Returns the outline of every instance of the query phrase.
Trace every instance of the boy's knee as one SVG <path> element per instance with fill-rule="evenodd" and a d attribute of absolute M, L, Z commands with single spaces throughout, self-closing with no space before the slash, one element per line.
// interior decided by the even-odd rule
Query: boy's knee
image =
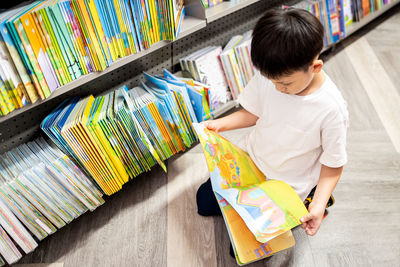
<path fill-rule="evenodd" d="M 212 189 L 211 182 L 210 178 L 207 181 L 200 186 L 197 192 L 196 197 L 197 206 L 198 210 L 198 214 L 202 215 L 203 216 L 208 216 L 217 215 L 221 214 L 216 198 Z"/>

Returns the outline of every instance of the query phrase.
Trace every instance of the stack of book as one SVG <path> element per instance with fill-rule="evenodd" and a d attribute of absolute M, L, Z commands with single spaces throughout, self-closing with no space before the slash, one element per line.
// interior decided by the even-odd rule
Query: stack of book
<path fill-rule="evenodd" d="M 33 103 L 39 99 L 45 99 L 56 89 L 90 72 L 103 70 L 119 58 L 132 54 L 148 48 L 153 44 L 162 40 L 174 40 L 178 34 L 185 13 L 183 2 L 170 0 L 164 1 L 115 0 L 111 1 L 101 0 L 47 0 L 38 1 L 12 9 L 0 14 L 0 53 L 1 57 L 0 72 L 0 115 L 4 115 L 29 103 Z"/>
<path fill-rule="evenodd" d="M 74 164 L 72 160 L 59 150 L 52 147 L 42 139 L 38 139 L 32 142 L 20 146 L 0 156 L 0 254 L 10 265 L 20 259 L 22 255 L 16 245 L 26 253 L 33 251 L 37 246 L 35 239 L 40 240 L 51 234 L 88 210 L 92 211 L 103 203 L 102 194 L 86 175 Z"/>
<path fill-rule="evenodd" d="M 325 30 L 324 39 L 324 46 L 332 44 L 338 41 L 346 36 L 346 27 L 352 23 L 353 19 L 353 14 L 351 4 L 351 0 L 318 0 L 314 1 L 304 1 L 300 2 L 292 7 L 301 8 L 307 10 L 317 17 L 321 22 Z"/>
<path fill-rule="evenodd" d="M 354 21 L 359 21 L 364 17 L 371 13 L 381 9 L 383 6 L 389 4 L 395 0 L 348 0 L 344 2 L 349 2 L 353 12 Z M 339 1 L 343 1 L 345 0 L 341 0 Z"/>
<path fill-rule="evenodd" d="M 195 80 L 189 78 L 179 77 L 175 75 L 171 74 L 171 73 L 164 69 L 164 76 L 170 82 L 178 83 L 178 85 L 185 86 L 188 93 L 193 111 L 195 115 L 193 122 L 200 122 L 206 120 L 210 118 L 212 113 L 210 98 L 210 87 Z"/>
<path fill-rule="evenodd" d="M 223 69 L 219 57 L 222 52 L 222 46 L 207 46 L 185 57 L 180 59 L 180 64 L 182 71 L 190 73 L 191 77 L 196 81 L 210 87 L 210 106 L 212 110 L 217 109 L 220 105 L 225 103 L 231 99 L 229 92 L 228 85 L 223 73 Z"/>
<path fill-rule="evenodd" d="M 231 39 L 225 47 L 223 51 L 220 56 L 226 78 L 229 84 L 233 99 L 237 99 L 238 96 L 242 91 L 253 76 L 254 74 L 254 68 L 251 59 L 250 51 L 252 36 L 252 31 L 248 31 L 242 35 L 238 35 L 231 38 Z"/>
<path fill-rule="evenodd" d="M 93 178 L 104 192 L 109 195 L 119 191 L 128 180 L 148 170 L 157 163 L 166 171 L 163 161 L 175 154 L 191 146 L 197 139 L 191 122 L 197 122 L 196 117 L 187 88 L 186 83 L 173 80 L 167 77 L 155 77 L 144 73 L 146 80 L 142 85 L 129 90 L 126 86 L 105 95 L 96 97 L 91 96 L 81 99 L 76 98 L 65 101 L 42 122 L 41 127 L 46 134 L 58 145 L 61 150 L 75 159 Z"/>
<path fill-rule="evenodd" d="M 182 71 L 190 74 L 193 79 L 209 87 L 210 95 L 210 110 L 216 110 L 220 106 L 232 99 L 236 99 L 253 76 L 254 74 L 254 68 L 251 59 L 250 52 L 252 31 L 248 31 L 242 35 L 237 35 L 232 37 L 223 50 L 221 46 L 211 46 L 205 47 L 185 57 L 180 59 L 180 64 Z"/>

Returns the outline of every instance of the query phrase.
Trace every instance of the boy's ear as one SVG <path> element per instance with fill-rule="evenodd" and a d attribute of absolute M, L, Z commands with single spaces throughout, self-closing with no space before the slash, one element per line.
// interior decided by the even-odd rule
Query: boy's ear
<path fill-rule="evenodd" d="M 316 74 L 317 73 L 319 73 L 322 69 L 323 65 L 323 61 L 320 59 L 315 59 L 313 62 L 311 68 L 312 66 L 312 72 Z"/>

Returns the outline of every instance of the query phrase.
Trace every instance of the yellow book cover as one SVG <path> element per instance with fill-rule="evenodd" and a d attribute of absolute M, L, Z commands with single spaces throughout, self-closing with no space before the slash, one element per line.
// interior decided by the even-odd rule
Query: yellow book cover
<path fill-rule="evenodd" d="M 46 66 L 51 62 L 48 62 L 48 55 L 46 46 L 44 42 L 42 33 L 37 26 L 33 14 L 35 10 L 39 9 L 39 6 L 34 9 L 26 13 L 20 18 L 26 34 L 28 38 L 33 51 L 43 71 L 45 71 L 42 66 Z M 42 59 L 42 54 L 44 56 Z"/>
<path fill-rule="evenodd" d="M 73 111 L 69 116 L 66 125 L 62 129 L 62 133 L 63 137 L 69 140 L 69 144 L 76 154 L 78 154 L 82 162 L 86 167 L 105 193 L 109 195 L 116 191 L 110 187 L 104 180 L 106 178 L 107 174 L 104 172 L 99 160 L 97 160 L 92 150 L 84 138 L 87 138 L 83 135 L 78 123 L 86 103 L 87 103 L 87 99 L 84 100 L 79 102 L 76 107 Z"/>
<path fill-rule="evenodd" d="M 224 215 L 225 220 L 233 245 L 238 263 L 245 264 L 257 260 L 294 245 L 294 240 L 287 233 L 291 229 L 301 224 L 300 219 L 308 212 L 300 198 L 292 187 L 280 180 L 267 179 L 264 174 L 260 171 L 247 153 L 217 134 L 207 129 L 202 124 L 194 124 L 197 133 L 205 156 L 211 179 L 212 188 Z"/>
<path fill-rule="evenodd" d="M 23 106 L 21 100 L 21 99 L 18 95 L 17 89 L 12 87 L 14 87 L 11 80 L 9 79 L 8 78 L 6 74 L 4 69 L 1 66 L 0 68 L 0 77 L 3 81 L 4 86 L 4 90 L 6 91 L 8 98 L 10 102 L 14 107 L 15 108 L 20 108 Z M 12 108 L 11 104 L 10 106 L 9 104 L 9 108 Z"/>
<path fill-rule="evenodd" d="M 167 143 L 173 154 L 176 154 L 178 151 L 176 147 L 175 147 L 173 143 L 172 138 L 167 129 L 165 124 L 162 119 L 160 114 L 157 109 L 154 103 L 152 103 L 148 105 L 149 110 L 156 123 L 158 128 L 159 128 L 162 135 L 164 139 Z"/>
<path fill-rule="evenodd" d="M 90 162 L 98 173 L 97 179 L 95 180 L 100 181 L 109 189 L 109 193 L 112 194 L 119 190 L 118 186 L 115 182 L 112 175 L 107 167 L 104 162 L 103 158 L 99 155 L 99 151 L 96 150 L 86 131 L 83 128 L 80 122 L 78 122 L 75 130 L 78 137 L 79 143 L 86 151 L 89 157 Z"/>
<path fill-rule="evenodd" d="M 0 110 L 3 116 L 8 114 L 10 112 L 8 107 L 7 100 L 7 96 L 5 95 L 2 87 L 4 87 L 4 85 L 1 85 L 0 90 Z"/>
<path fill-rule="evenodd" d="M 173 90 L 174 96 L 175 94 L 177 104 L 179 108 L 180 114 L 181 117 L 185 124 L 186 125 L 188 126 L 188 130 L 192 132 L 194 135 L 195 131 L 192 124 L 186 105 L 181 94 L 174 91 Z M 189 132 L 188 134 L 190 134 Z"/>
<path fill-rule="evenodd" d="M 9 111 L 6 113 L 8 113 L 16 109 L 13 98 L 10 94 L 6 87 L 5 83 L 0 79 L 0 92 L 2 96 L 5 103 L 6 110 Z"/>
<path fill-rule="evenodd" d="M 52 83 L 52 88 L 48 83 L 53 81 L 53 79 L 49 78 L 52 74 L 48 72 L 45 74 L 46 71 L 41 68 L 47 63 L 44 59 L 44 52 L 41 48 L 33 27 L 29 17 L 29 12 L 24 15 L 26 16 L 14 21 L 14 25 L 20 37 L 26 53 L 32 66 L 34 72 L 33 79 L 34 83 L 38 83 L 40 85 L 36 87 L 39 95 L 42 99 L 49 97 L 51 93 L 51 90 L 55 89 L 55 87 Z M 39 64 L 38 57 L 40 52 L 40 62 Z M 45 75 L 47 76 L 45 79 Z"/>
<path fill-rule="evenodd" d="M 252 233 L 247 227 L 243 220 L 232 206 L 223 199 L 219 199 L 219 204 L 228 228 L 229 234 L 233 245 L 236 258 L 240 265 L 247 264 L 270 256 L 277 252 L 287 249 L 295 245 L 295 240 L 290 230 L 265 243 L 258 242 Z"/>
<path fill-rule="evenodd" d="M 110 53 L 111 57 L 111 61 L 115 61 L 118 57 L 117 52 L 116 54 L 115 48 L 110 39 L 109 41 L 110 43 L 107 42 L 107 39 L 103 29 L 97 9 L 94 0 L 85 0 L 93 20 L 95 28 L 99 37 L 102 47 L 106 54 L 106 56 L 108 56 L 107 49 Z"/>
<path fill-rule="evenodd" d="M 6 59 L 9 63 L 12 69 L 15 76 L 16 84 L 22 91 L 26 98 L 28 103 L 35 103 L 39 97 L 27 73 L 25 68 L 22 63 L 19 55 L 14 46 L 9 45 L 7 42 L 0 37 L 0 45 Z M 7 32 L 6 28 L 3 30 Z"/>
<path fill-rule="evenodd" d="M 160 37 L 160 32 L 159 21 L 157 12 L 155 4 L 155 1 L 148 1 L 150 12 L 150 14 L 151 18 L 150 18 L 152 26 L 153 33 L 155 40 L 153 41 L 158 42 L 161 40 Z"/>
<path fill-rule="evenodd" d="M 134 39 L 129 38 L 128 31 L 124 21 L 123 18 L 121 7 L 119 1 L 120 0 L 113 0 L 114 5 L 120 30 L 121 36 L 123 40 L 123 42 L 128 42 L 129 46 L 127 48 L 125 44 L 124 46 L 126 51 L 127 56 L 128 55 L 135 53 L 136 53 L 135 46 L 133 40 Z"/>
<path fill-rule="evenodd" d="M 77 133 L 79 136 L 79 145 L 83 146 L 89 156 L 90 160 L 93 164 L 99 173 L 98 179 L 103 181 L 107 186 L 110 190 L 111 193 L 116 193 L 119 189 L 117 183 L 114 181 L 113 174 L 102 156 L 100 151 L 98 150 L 93 142 L 89 136 L 86 129 L 81 125 L 86 125 L 86 122 L 83 122 L 84 118 L 83 114 L 87 106 L 86 102 L 82 110 L 76 120 L 76 126 L 75 126 Z"/>
<path fill-rule="evenodd" d="M 44 50 L 45 50 L 47 55 L 49 56 L 51 64 L 57 76 L 57 78 L 60 83 L 60 85 L 64 85 L 69 82 L 71 81 L 71 76 L 70 78 L 69 72 L 65 72 L 66 69 L 63 68 L 60 58 L 58 57 L 50 39 L 50 37 L 45 28 L 44 25 L 42 17 L 39 13 L 35 12 L 32 12 L 31 17 L 34 21 L 35 26 L 37 34 L 38 35 L 39 35 L 44 46 Z M 68 75 L 65 74 L 67 73 Z"/>
<path fill-rule="evenodd" d="M 98 123 L 99 113 L 101 107 L 104 103 L 104 98 L 102 98 L 101 102 L 96 111 L 92 120 L 88 121 L 87 126 L 90 131 L 94 133 L 94 137 L 97 137 L 98 145 L 102 150 L 110 159 L 114 167 L 119 175 L 117 176 L 121 185 L 129 181 L 129 176 L 126 171 L 123 164 L 116 154 L 114 150 L 102 130 Z"/>
<path fill-rule="evenodd" d="M 96 57 L 98 60 L 100 68 L 99 70 L 104 70 L 107 66 L 99 41 L 97 38 L 94 27 L 90 19 L 90 17 L 87 9 L 85 4 L 85 0 L 77 0 L 77 5 L 78 3 L 79 10 L 82 16 L 81 19 L 81 23 L 84 23 L 88 36 L 86 36 L 90 39 L 90 43 L 92 47 L 94 54 L 92 54 L 92 57 Z"/>
<path fill-rule="evenodd" d="M 114 185 L 118 190 L 122 188 L 122 184 L 124 184 L 119 181 L 123 181 L 117 170 L 113 164 L 107 152 L 103 148 L 102 150 L 102 145 L 98 142 L 94 136 L 92 136 L 88 128 L 88 119 L 91 110 L 93 106 L 94 98 L 92 95 L 88 97 L 89 99 L 81 118 L 79 124 L 82 128 L 86 135 L 88 139 L 88 141 L 92 146 L 98 157 L 102 160 L 104 168 L 109 174 L 109 182 Z M 127 176 L 126 172 L 125 173 Z"/>
<path fill-rule="evenodd" d="M 76 136 L 76 132 L 73 128 L 69 126 L 66 126 L 62 128 L 61 134 L 71 148 L 72 148 L 79 159 L 95 180 L 102 189 L 106 194 L 111 192 L 101 179 L 98 178 L 102 176 L 97 172 L 98 168 L 94 167 L 92 163 L 87 156 L 83 150 L 83 148 L 77 143 L 77 139 L 78 141 L 80 137 Z"/>
<path fill-rule="evenodd" d="M 82 40 L 86 46 L 89 51 L 88 55 L 91 60 L 92 64 L 94 65 L 94 69 L 95 71 L 99 71 L 103 70 L 101 63 L 93 44 L 86 22 L 83 17 L 81 6 L 82 5 L 81 0 L 72 0 L 71 3 L 72 8 L 76 19 L 77 19 L 78 23 L 81 27 L 81 31 L 83 35 L 82 38 L 85 40 Z M 84 2 L 83 5 L 84 7 Z"/>

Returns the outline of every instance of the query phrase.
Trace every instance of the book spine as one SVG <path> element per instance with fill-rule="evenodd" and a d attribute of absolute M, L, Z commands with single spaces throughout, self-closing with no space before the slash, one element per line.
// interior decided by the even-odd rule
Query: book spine
<path fill-rule="evenodd" d="M 6 55 L 9 59 L 9 61 L 13 63 L 17 73 L 21 79 L 28 96 L 31 103 L 35 103 L 39 98 L 39 96 L 37 92 L 25 67 L 24 66 L 19 54 L 14 44 L 7 28 L 3 22 L 0 26 L 0 31 L 3 38 L 5 46 L 4 50 Z"/>
<path fill-rule="evenodd" d="M 55 7 L 45 9 L 41 15 L 46 32 L 47 31 L 49 38 L 49 42 L 51 42 L 55 53 L 59 60 L 62 69 L 65 74 L 65 76 L 67 83 L 79 77 L 81 73 L 79 68 L 77 64 L 75 64 L 75 58 L 73 48 L 71 49 L 68 42 L 69 40 L 65 37 L 68 35 L 68 31 L 62 18 L 62 16 L 58 5 L 53 6 Z M 63 28 L 60 27 L 59 19 L 62 19 Z M 61 18 L 57 18 L 59 15 Z"/>
<path fill-rule="evenodd" d="M 88 15 L 89 13 L 90 20 L 93 26 L 93 30 L 96 37 L 98 39 L 99 45 L 104 56 L 106 61 L 106 64 L 109 66 L 113 61 L 111 54 L 110 48 L 111 47 L 107 46 L 105 35 L 100 20 L 99 15 L 95 6 L 95 4 L 93 0 L 86 0 L 85 3 L 87 11 Z"/>
<path fill-rule="evenodd" d="M 24 48 L 24 50 L 29 61 L 33 69 L 35 75 L 42 89 L 45 98 L 49 97 L 51 93 L 50 89 L 46 81 L 44 74 L 41 69 L 39 64 L 36 59 L 34 52 L 29 42 L 29 40 L 24 29 L 23 24 L 20 19 L 18 19 L 14 21 L 14 26 L 21 40 L 21 42 Z"/>
<path fill-rule="evenodd" d="M 64 2 L 63 4 L 62 2 L 57 4 L 60 11 L 67 30 L 68 30 L 68 34 L 66 34 L 70 39 L 73 47 L 76 52 L 76 56 L 79 62 L 80 67 L 82 71 L 82 74 L 87 74 L 92 71 L 91 69 L 90 62 L 88 57 L 82 40 L 79 35 L 79 31 L 78 31 L 74 22 L 71 16 L 73 15 L 70 12 L 68 4 Z M 62 23 L 62 21 L 59 22 Z"/>
<path fill-rule="evenodd" d="M 338 0 L 339 3 L 338 8 L 339 17 L 340 33 L 340 39 L 342 39 L 346 37 L 346 28 L 345 21 L 344 0 Z"/>
<path fill-rule="evenodd" d="M 6 23 L 7 31 L 12 37 L 13 41 L 7 42 L 7 45 L 11 54 L 16 61 L 21 60 L 21 64 L 20 66 L 21 70 L 26 69 L 29 76 L 34 86 L 36 91 L 41 99 L 45 99 L 46 97 L 39 81 L 37 77 L 34 69 L 25 50 L 23 42 L 16 28 L 15 27 L 14 23 L 10 22 Z M 21 26 L 21 27 L 23 31 L 23 27 Z"/>
<path fill-rule="evenodd" d="M 44 76 L 46 82 L 50 91 L 50 93 L 54 91 L 59 86 L 59 82 L 57 76 L 53 67 L 50 61 L 48 53 L 45 46 L 42 41 L 40 34 L 40 32 L 36 26 L 32 13 L 27 13 L 20 18 L 22 24 L 25 30 L 27 38 L 27 42 L 30 46 L 33 52 L 32 55 L 36 61 L 40 68 Z"/>
<path fill-rule="evenodd" d="M 21 99 L 22 106 L 24 106 L 28 103 L 32 103 L 29 95 L 26 89 L 19 76 L 15 66 L 12 58 L 9 52 L 5 43 L 0 34 L 0 54 L 2 59 L 4 63 L 4 68 L 6 68 L 11 81 L 17 92 L 17 95 L 19 99 Z"/>
<path fill-rule="evenodd" d="M 50 39 L 49 33 L 47 31 L 44 26 L 43 19 L 41 15 L 36 14 L 36 12 L 32 12 L 32 18 L 37 26 L 36 28 L 37 30 L 37 35 L 40 35 L 42 41 L 45 54 L 47 54 L 53 68 L 56 74 L 56 76 L 61 86 L 69 82 L 67 81 L 72 79 L 66 77 L 66 73 L 64 71 L 63 67 L 62 67 L 60 58 L 57 56 L 54 48 Z M 40 11 L 44 11 L 43 9 Z M 38 18 L 39 15 L 39 20 Z"/>

